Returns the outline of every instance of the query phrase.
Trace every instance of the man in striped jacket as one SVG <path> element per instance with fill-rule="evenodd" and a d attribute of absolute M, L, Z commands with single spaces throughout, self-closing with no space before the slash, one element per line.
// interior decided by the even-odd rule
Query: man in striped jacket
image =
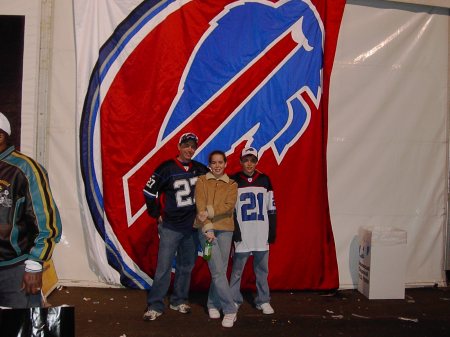
<path fill-rule="evenodd" d="M 32 159 L 16 150 L 10 143 L 11 128 L 8 119 L 0 112 L 0 306 L 21 308 L 41 306 L 41 296 L 43 263 L 51 258 L 53 250 L 61 235 L 61 222 L 59 213 L 51 193 L 48 178 L 45 169 Z"/>

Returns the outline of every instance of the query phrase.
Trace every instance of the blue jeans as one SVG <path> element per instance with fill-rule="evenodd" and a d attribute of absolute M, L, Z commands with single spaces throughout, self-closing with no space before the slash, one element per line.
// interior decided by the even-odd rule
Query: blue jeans
<path fill-rule="evenodd" d="M 219 231 L 215 230 L 214 233 L 217 238 L 213 241 L 211 257 L 208 264 L 212 280 L 209 290 L 207 304 L 207 308 L 215 308 L 223 311 L 224 314 L 236 313 L 237 309 L 233 301 L 231 292 L 227 276 L 227 271 L 233 232 L 225 231 Z M 206 239 L 203 233 L 199 230 L 199 237 L 202 247 L 205 245 Z"/>
<path fill-rule="evenodd" d="M 25 264 L 20 264 L 12 267 L 0 269 L 0 306 L 16 308 L 21 308 L 40 307 L 42 302 L 41 293 L 35 295 L 27 294 L 22 289 L 22 282 L 25 269 Z"/>
<path fill-rule="evenodd" d="M 252 253 L 254 257 L 253 261 L 253 265 L 256 281 L 257 295 L 255 299 L 255 304 L 258 305 L 270 302 L 270 293 L 267 279 L 268 277 L 268 265 L 269 251 L 253 251 Z M 250 252 L 246 253 L 235 253 L 233 257 L 233 265 L 230 280 L 230 286 L 233 298 L 236 303 L 240 305 L 243 301 L 243 297 L 240 291 L 241 279 L 244 268 L 250 254 Z"/>
<path fill-rule="evenodd" d="M 183 303 L 187 303 L 188 299 L 191 277 L 191 273 L 196 261 L 197 253 L 197 248 L 194 239 L 195 231 L 186 232 L 178 232 L 165 227 L 161 224 L 158 228 L 160 237 L 157 265 L 152 287 L 147 294 L 147 300 L 148 308 L 159 312 L 163 312 L 165 307 L 164 300 L 169 288 L 171 280 L 171 272 L 174 259 L 176 255 L 176 269 L 173 290 L 169 303 L 176 306 Z"/>

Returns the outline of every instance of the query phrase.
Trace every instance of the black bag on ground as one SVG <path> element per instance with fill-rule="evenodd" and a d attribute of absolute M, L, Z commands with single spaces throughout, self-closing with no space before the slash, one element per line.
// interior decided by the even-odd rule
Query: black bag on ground
<path fill-rule="evenodd" d="M 0 335 L 3 337 L 75 337 L 74 311 L 74 307 L 68 306 L 42 308 L 38 307 L 32 308 L 20 309 L 0 308 Z"/>

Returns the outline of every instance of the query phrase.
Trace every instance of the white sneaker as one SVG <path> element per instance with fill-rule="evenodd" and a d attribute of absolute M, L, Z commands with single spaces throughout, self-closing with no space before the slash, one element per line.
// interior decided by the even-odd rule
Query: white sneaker
<path fill-rule="evenodd" d="M 225 327 L 229 328 L 233 327 L 234 323 L 237 319 L 237 313 L 233 313 L 231 314 L 225 314 L 223 319 L 222 322 L 222 326 Z"/>
<path fill-rule="evenodd" d="M 208 311 L 209 317 L 212 319 L 219 319 L 220 317 L 220 313 L 218 309 L 214 308 L 209 308 Z"/>
<path fill-rule="evenodd" d="M 181 313 L 186 314 L 191 312 L 191 308 L 188 304 L 182 303 L 183 304 L 175 305 L 170 304 L 170 309 L 177 311 L 179 311 Z"/>
<path fill-rule="evenodd" d="M 262 303 L 264 304 L 256 305 L 256 307 L 258 310 L 262 310 L 262 313 L 265 314 L 269 315 L 270 314 L 274 314 L 274 310 L 270 304 L 271 303 Z"/>
<path fill-rule="evenodd" d="M 147 321 L 152 321 L 158 319 L 156 318 L 162 315 L 162 313 L 160 312 L 158 312 L 154 310 L 148 309 L 147 310 L 143 315 L 143 319 Z"/>

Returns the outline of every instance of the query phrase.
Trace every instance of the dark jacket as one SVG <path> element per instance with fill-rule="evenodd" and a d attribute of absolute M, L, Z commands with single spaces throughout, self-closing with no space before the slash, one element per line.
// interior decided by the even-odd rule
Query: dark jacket
<path fill-rule="evenodd" d="M 46 170 L 29 157 L 15 150 L 14 145 L 0 153 L 0 267 L 12 265 L 24 260 L 29 259 L 42 262 L 50 259 L 56 243 L 60 241 L 61 231 L 61 222 L 59 213 L 51 193 Z"/>

